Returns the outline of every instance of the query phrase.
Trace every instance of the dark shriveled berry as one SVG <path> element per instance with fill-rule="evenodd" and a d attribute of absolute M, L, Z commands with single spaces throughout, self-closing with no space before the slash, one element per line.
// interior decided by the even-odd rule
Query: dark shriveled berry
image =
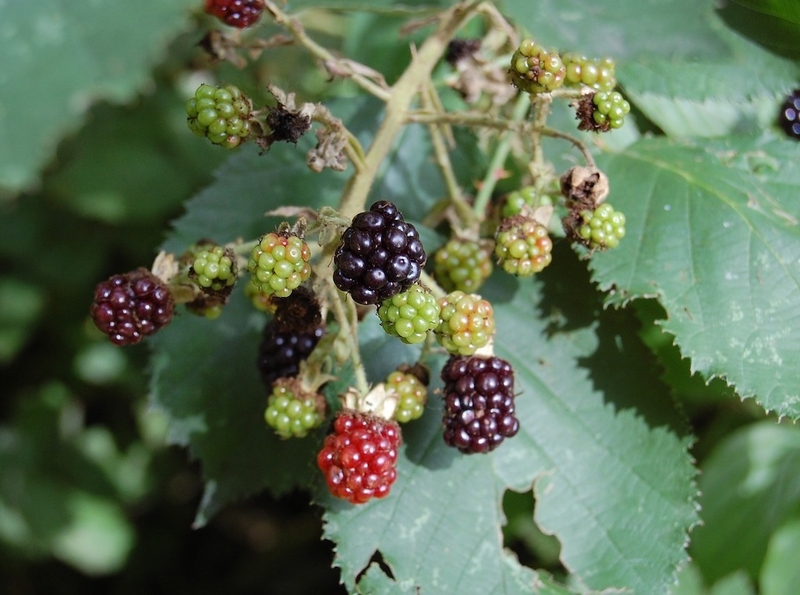
<path fill-rule="evenodd" d="M 498 357 L 462 356 L 451 356 L 440 374 L 445 384 L 442 395 L 444 402 L 444 442 L 467 454 L 488 452 L 495 449 L 504 439 L 515 435 L 519 429 L 519 423 L 515 415 L 514 374 L 510 363 Z"/>
<path fill-rule="evenodd" d="M 325 327 L 321 326 L 312 329 L 300 331 L 294 330 L 279 330 L 274 320 L 270 320 L 265 326 L 262 339 L 258 350 L 257 365 L 263 383 L 270 389 L 276 379 L 297 376 L 299 369 L 300 363 L 307 359 L 323 335 Z"/>
<path fill-rule="evenodd" d="M 376 304 L 405 290 L 418 279 L 426 260 L 426 255 L 418 233 L 414 226 L 404 221 L 403 217 L 394 204 L 387 201 L 380 201 L 373 204 L 370 209 L 355 216 L 350 226 L 342 234 L 342 242 L 335 252 L 334 259 L 335 268 L 333 279 L 339 289 L 350 294 L 354 301 L 363 305 Z"/>
<path fill-rule="evenodd" d="M 174 301 L 169 289 L 160 279 L 144 268 L 124 274 L 116 275 L 97 285 L 90 313 L 97 328 L 107 335 L 114 344 L 121 345 L 137 344 L 146 336 L 154 333 L 165 326 L 171 321 L 174 311 Z"/>

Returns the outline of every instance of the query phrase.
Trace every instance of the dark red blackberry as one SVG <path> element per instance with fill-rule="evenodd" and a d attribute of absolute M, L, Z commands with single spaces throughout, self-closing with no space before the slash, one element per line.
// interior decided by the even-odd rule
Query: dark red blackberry
<path fill-rule="evenodd" d="M 387 201 L 380 201 L 373 204 L 370 209 L 355 216 L 350 226 L 342 235 L 342 244 L 337 248 L 334 259 L 336 269 L 333 276 L 334 282 L 339 289 L 348 293 L 358 303 L 366 305 L 379 303 L 405 290 L 418 279 L 426 260 L 426 255 L 418 233 L 414 226 L 406 222 L 394 204 Z"/>
<path fill-rule="evenodd" d="M 95 325 L 117 345 L 125 345 L 139 343 L 145 336 L 153 334 L 171 321 L 174 310 L 174 300 L 168 288 L 161 280 L 146 269 L 142 268 L 128 273 L 116 275 L 97 285 L 90 313 Z"/>
<path fill-rule="evenodd" d="M 782 105 L 779 117 L 779 124 L 787 135 L 796 140 L 800 140 L 800 88 L 794 90 L 786 99 Z"/>
<path fill-rule="evenodd" d="M 265 326 L 263 333 L 263 337 L 258 349 L 257 366 L 263 382 L 267 387 L 271 388 L 274 381 L 280 378 L 297 376 L 301 362 L 306 360 L 324 334 L 324 327 L 320 326 L 302 331 L 294 330 L 280 330 L 274 320 L 270 320 Z"/>
<path fill-rule="evenodd" d="M 264 4 L 262 0 L 206 0 L 205 5 L 205 12 L 221 20 L 227 25 L 238 28 L 246 28 L 258 21 L 264 9 Z"/>
<path fill-rule="evenodd" d="M 514 376 L 512 367 L 508 362 L 498 357 L 462 356 L 451 356 L 440 374 L 445 384 L 443 391 L 444 407 L 444 439 L 447 444 L 467 454 L 488 452 L 496 448 L 504 439 L 515 435 L 519 429 L 519 423 L 514 414 Z"/>

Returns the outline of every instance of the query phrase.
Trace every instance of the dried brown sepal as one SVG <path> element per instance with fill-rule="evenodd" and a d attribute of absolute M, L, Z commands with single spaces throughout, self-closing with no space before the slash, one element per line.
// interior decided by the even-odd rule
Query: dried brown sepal
<path fill-rule="evenodd" d="M 576 117 L 579 121 L 578 128 L 580 130 L 592 132 L 607 132 L 612 129 L 608 120 L 599 125 L 595 120 L 594 115 L 596 108 L 593 100 L 596 93 L 589 93 L 582 96 L 580 100 L 575 103 L 576 111 Z"/>
<path fill-rule="evenodd" d="M 605 201 L 609 193 L 609 182 L 607 176 L 598 169 L 581 166 L 576 166 L 571 168 L 560 178 L 561 192 L 565 198 L 567 207 L 578 211 L 586 209 L 594 210 Z"/>
<path fill-rule="evenodd" d="M 335 171 L 343 171 L 346 169 L 348 160 L 345 154 L 345 149 L 348 144 L 349 140 L 343 128 L 321 127 L 316 130 L 317 144 L 307 155 L 307 164 L 310 169 L 317 173 L 321 172 L 324 168 L 329 168 Z"/>
<path fill-rule="evenodd" d="M 481 48 L 481 40 L 472 38 L 469 39 L 461 38 L 451 40 L 447 47 L 445 54 L 445 60 L 452 65 L 455 65 L 462 60 L 472 56 Z"/>

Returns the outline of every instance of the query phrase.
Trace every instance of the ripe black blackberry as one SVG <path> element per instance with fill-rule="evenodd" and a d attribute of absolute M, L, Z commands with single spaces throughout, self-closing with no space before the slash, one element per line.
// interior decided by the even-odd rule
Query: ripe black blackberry
<path fill-rule="evenodd" d="M 165 326 L 171 321 L 174 311 L 174 301 L 169 289 L 160 279 L 143 267 L 127 273 L 113 276 L 97 285 L 93 303 L 90 309 L 90 314 L 97 328 L 107 335 L 114 344 L 125 345 L 138 343 L 146 336 L 154 333 Z"/>
<path fill-rule="evenodd" d="M 794 90 L 786 98 L 782 105 L 778 120 L 779 124 L 787 136 L 796 140 L 800 140 L 800 88 Z"/>
<path fill-rule="evenodd" d="M 445 384 L 442 395 L 444 400 L 444 442 L 464 453 L 486 453 L 496 448 L 504 439 L 515 435 L 519 429 L 519 423 L 514 414 L 514 376 L 512 367 L 508 362 L 498 357 L 464 356 L 451 356 L 441 372 L 441 377 Z"/>
<path fill-rule="evenodd" d="M 307 359 L 324 334 L 324 329 L 322 325 L 307 330 L 281 330 L 274 320 L 270 320 L 264 327 L 262 340 L 258 347 L 257 366 L 263 383 L 270 389 L 277 378 L 295 377 L 298 373 L 301 362 Z"/>
<path fill-rule="evenodd" d="M 358 214 L 342 235 L 342 244 L 337 248 L 334 258 L 335 270 L 333 279 L 339 289 L 350 294 L 354 301 L 362 305 L 376 304 L 405 290 L 418 279 L 426 260 L 426 255 L 418 233 L 414 226 L 406 222 L 396 206 L 388 201 L 378 201 L 371 206 L 369 210 Z"/>

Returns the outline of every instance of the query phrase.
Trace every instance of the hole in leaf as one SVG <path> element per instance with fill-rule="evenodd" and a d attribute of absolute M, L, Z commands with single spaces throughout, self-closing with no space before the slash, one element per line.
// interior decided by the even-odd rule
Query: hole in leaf
<path fill-rule="evenodd" d="M 532 490 L 523 493 L 507 490 L 504 495 L 503 502 L 503 510 L 507 520 L 503 528 L 504 546 L 515 553 L 520 563 L 535 570 L 544 570 L 550 573 L 558 580 L 564 580 L 568 574 L 559 559 L 561 548 L 560 543 L 556 537 L 543 533 L 534 520 L 535 499 Z"/>
<path fill-rule="evenodd" d="M 383 557 L 382 553 L 377 549 L 373 554 L 369 562 L 359 573 L 356 578 L 356 584 L 358 584 L 369 569 L 369 568 L 376 564 L 388 577 L 394 581 L 396 578 L 392 570 Z"/>

